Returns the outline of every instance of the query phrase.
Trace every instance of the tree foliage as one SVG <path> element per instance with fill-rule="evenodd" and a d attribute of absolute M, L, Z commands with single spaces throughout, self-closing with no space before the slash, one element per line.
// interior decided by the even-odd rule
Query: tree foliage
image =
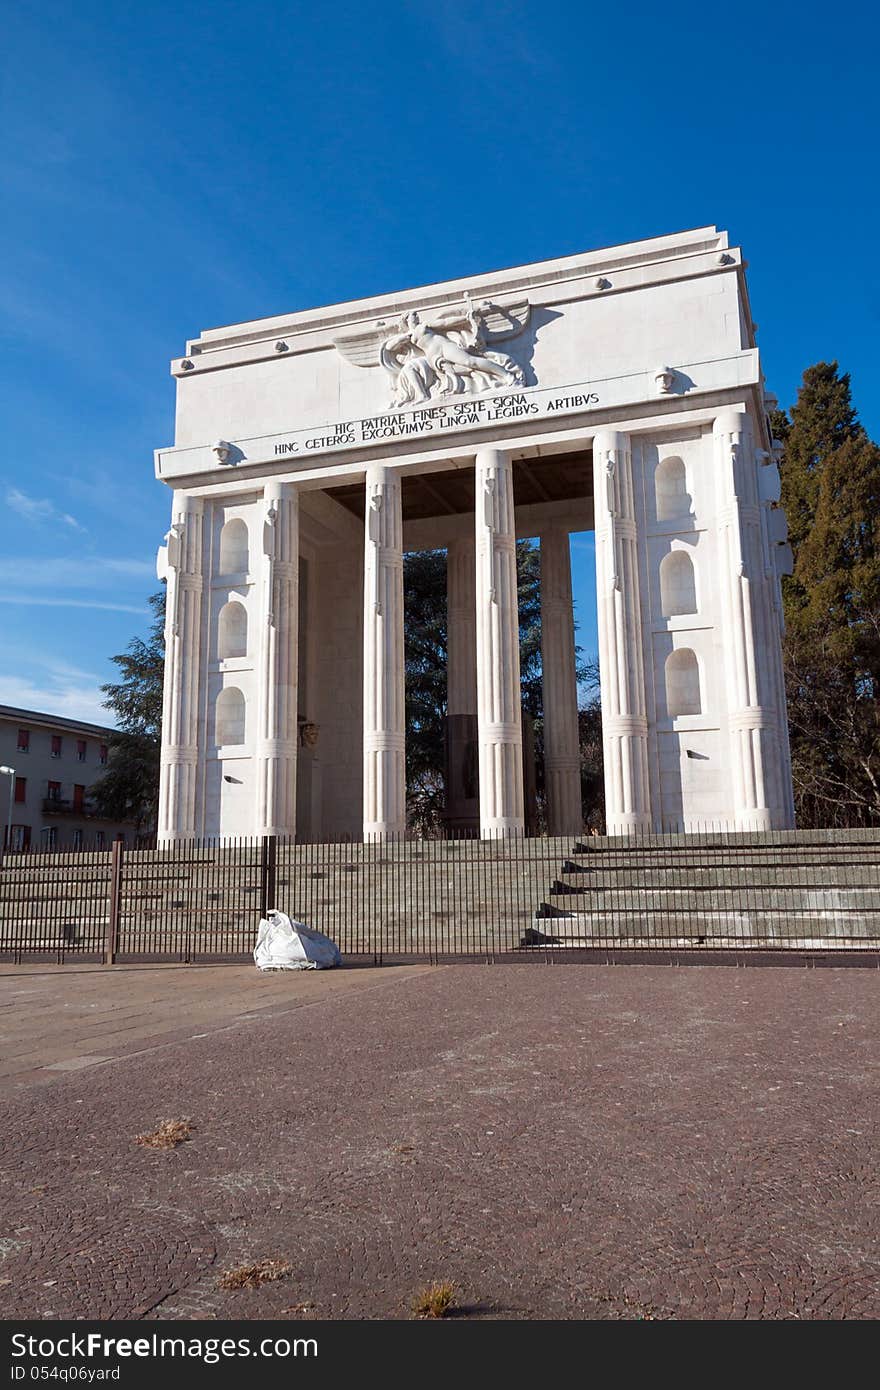
<path fill-rule="evenodd" d="M 164 660 L 165 589 L 148 599 L 154 615 L 147 638 L 133 638 L 124 652 L 111 658 L 120 671 L 120 680 L 102 686 L 105 707 L 114 711 L 119 729 L 110 737 L 107 770 L 92 789 L 92 796 L 101 815 L 111 819 L 132 820 L 141 830 L 155 826 L 158 800 Z"/>
<path fill-rule="evenodd" d="M 446 553 L 443 549 L 408 553 L 404 558 L 406 737 L 407 820 L 415 827 L 427 830 L 440 824 L 444 806 L 447 628 L 446 605 Z"/>
<path fill-rule="evenodd" d="M 785 667 L 798 824 L 805 826 L 870 824 L 880 819 L 880 728 L 877 721 L 880 690 L 880 451 L 861 427 L 851 400 L 849 377 L 834 363 L 820 363 L 807 370 L 790 418 L 772 421 L 783 443 L 782 494 L 795 561 L 794 574 L 782 584 L 786 622 Z"/>

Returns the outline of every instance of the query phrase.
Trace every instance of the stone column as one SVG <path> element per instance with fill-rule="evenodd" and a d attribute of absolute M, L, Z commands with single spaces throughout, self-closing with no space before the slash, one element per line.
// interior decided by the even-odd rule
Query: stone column
<path fill-rule="evenodd" d="M 363 817 L 365 840 L 403 835 L 406 825 L 403 593 L 401 482 L 393 471 L 381 465 L 373 465 L 367 470 L 364 587 L 364 718 L 363 751 L 364 760 Z"/>
<path fill-rule="evenodd" d="M 175 493 L 172 511 L 172 524 L 157 557 L 157 574 L 167 581 L 165 636 L 165 659 L 159 801 L 157 833 L 160 843 L 196 838 L 196 822 L 201 638 L 201 616 L 203 585 L 203 503 L 201 499 Z"/>
<path fill-rule="evenodd" d="M 475 516 L 476 520 L 476 645 L 480 820 L 482 839 L 524 833 L 523 775 L 516 550 L 511 459 L 504 451 L 488 448 L 476 454 Z"/>
<path fill-rule="evenodd" d="M 550 835 L 577 835 L 582 828 L 576 664 L 569 536 L 561 527 L 542 532 L 540 539 L 540 564 L 541 632 L 545 778 L 548 803 L 548 827 Z"/>
<path fill-rule="evenodd" d="M 475 547 L 473 539 L 451 541 L 447 549 L 447 712 L 446 735 L 446 822 L 450 830 L 476 830 L 479 824 L 477 753 L 476 617 L 475 610 Z"/>
<path fill-rule="evenodd" d="M 256 833 L 295 836 L 298 728 L 299 500 L 294 484 L 271 480 L 265 484 L 263 499 L 260 624 L 258 686 L 259 719 L 256 752 Z"/>
<path fill-rule="evenodd" d="M 772 828 L 771 789 L 767 781 L 779 756 L 775 711 L 763 704 L 761 685 L 767 685 L 766 673 L 758 669 L 766 653 L 756 651 L 756 627 L 762 626 L 760 614 L 764 586 L 761 526 L 754 447 L 748 415 L 744 411 L 726 410 L 714 420 L 713 430 L 718 497 L 718 569 L 723 627 L 733 810 L 737 830 L 760 830 Z"/>
<path fill-rule="evenodd" d="M 637 544 L 629 436 L 615 431 L 601 431 L 593 440 L 596 564 L 599 652 L 603 731 L 606 825 L 608 834 L 645 833 L 651 826 L 646 705 Z"/>

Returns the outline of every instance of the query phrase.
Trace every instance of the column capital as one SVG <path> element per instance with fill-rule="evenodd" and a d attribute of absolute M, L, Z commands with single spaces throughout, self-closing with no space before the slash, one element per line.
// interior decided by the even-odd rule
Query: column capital
<path fill-rule="evenodd" d="M 747 432 L 750 426 L 750 422 L 748 414 L 745 410 L 731 409 L 722 410 L 713 420 L 713 431 L 714 435 L 737 434 L 742 434 Z"/>
<path fill-rule="evenodd" d="M 188 493 L 175 491 L 173 505 L 173 512 L 175 516 L 201 516 L 204 510 L 204 499 L 199 496 L 195 496 Z"/>
<path fill-rule="evenodd" d="M 498 467 L 503 467 L 512 463 L 509 451 L 497 446 L 487 446 L 478 450 L 475 455 L 476 466 L 481 468 Z"/>
<path fill-rule="evenodd" d="M 627 433 L 610 429 L 606 429 L 598 432 L 593 438 L 593 448 L 594 452 L 612 453 L 629 451 L 631 446 L 630 437 Z"/>
<path fill-rule="evenodd" d="M 284 481 L 277 479 L 268 479 L 264 485 L 263 494 L 265 500 L 269 501 L 295 498 L 298 494 L 298 489 L 296 484 L 290 481 Z"/>

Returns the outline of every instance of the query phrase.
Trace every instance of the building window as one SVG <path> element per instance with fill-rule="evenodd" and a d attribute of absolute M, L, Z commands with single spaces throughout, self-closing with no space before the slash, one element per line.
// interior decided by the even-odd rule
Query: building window
<path fill-rule="evenodd" d="M 30 847 L 31 837 L 31 827 L 14 823 L 11 828 L 11 847 L 12 851 L 20 852 L 26 850 Z M 5 832 L 4 837 L 4 841 L 8 840 L 8 836 Z"/>
<path fill-rule="evenodd" d="M 81 813 L 84 811 L 85 785 L 74 785 L 73 792 L 73 807 L 74 811 Z"/>
<path fill-rule="evenodd" d="M 81 850 L 83 846 L 83 833 L 82 829 L 75 829 L 73 833 L 73 848 L 76 850 Z"/>
<path fill-rule="evenodd" d="M 86 740 L 77 740 L 77 760 L 80 762 L 85 762 L 87 754 L 87 744 Z"/>
<path fill-rule="evenodd" d="M 96 848 L 100 850 L 104 850 L 105 840 L 105 833 L 99 830 L 96 834 Z"/>
<path fill-rule="evenodd" d="M 56 781 L 49 781 L 47 785 L 47 799 L 56 801 L 61 799 L 61 783 Z"/>
<path fill-rule="evenodd" d="M 22 752 L 29 752 L 30 736 L 30 731 L 26 729 L 18 729 L 17 751 Z"/>
<path fill-rule="evenodd" d="M 99 762 L 101 766 L 106 766 L 108 759 L 108 750 L 107 745 L 101 744 L 99 747 Z"/>
<path fill-rule="evenodd" d="M 15 777 L 14 803 L 24 804 L 26 800 L 26 789 L 27 779 L 23 777 Z"/>
<path fill-rule="evenodd" d="M 42 832 L 44 844 L 44 848 L 51 850 L 56 848 L 57 844 L 57 827 L 45 827 Z"/>
<path fill-rule="evenodd" d="M 51 756 L 54 758 L 60 758 L 62 751 L 62 736 L 53 735 L 51 738 Z"/>

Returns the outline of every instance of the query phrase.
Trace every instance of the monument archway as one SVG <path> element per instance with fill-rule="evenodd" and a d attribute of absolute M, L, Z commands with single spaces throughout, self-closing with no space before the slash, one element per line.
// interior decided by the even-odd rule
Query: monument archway
<path fill-rule="evenodd" d="M 517 535 L 541 539 L 546 765 L 551 831 L 569 834 L 581 828 L 568 535 L 594 528 L 607 829 L 622 834 L 677 828 L 768 829 L 792 824 L 793 812 L 780 649 L 779 576 L 791 566 L 774 452 L 740 251 L 713 227 L 694 231 L 387 296 L 206 332 L 171 366 L 178 385 L 177 442 L 156 452 L 157 475 L 173 489 L 172 524 L 158 561 L 169 590 L 160 819 L 162 839 L 275 832 L 307 839 L 399 836 L 405 829 L 402 566 L 404 550 L 441 547 L 449 554 L 449 736 L 477 754 L 460 758 L 462 798 L 476 778 L 480 834 L 491 838 L 525 830 L 515 560 Z"/>

